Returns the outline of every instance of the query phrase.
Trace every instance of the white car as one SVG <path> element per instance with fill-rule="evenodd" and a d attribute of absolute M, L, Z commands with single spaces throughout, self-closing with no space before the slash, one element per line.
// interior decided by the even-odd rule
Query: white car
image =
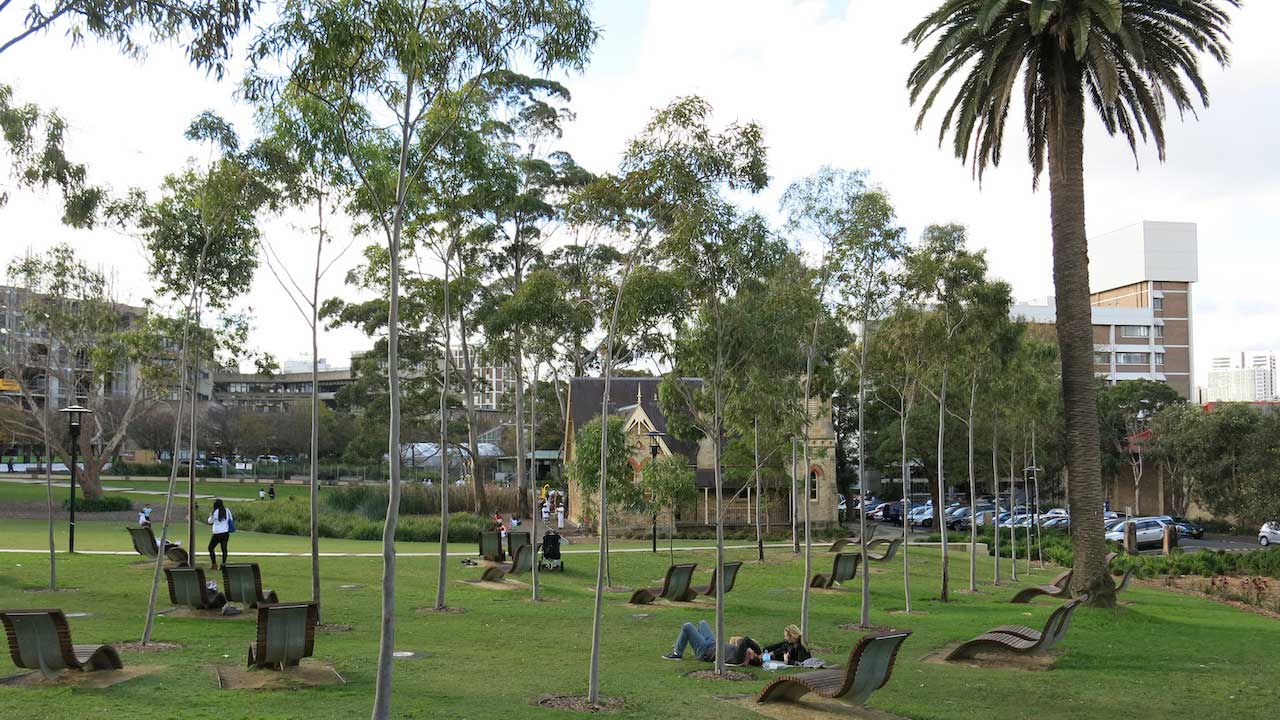
<path fill-rule="evenodd" d="M 1274 543 L 1280 543 L 1280 522 L 1272 522 L 1264 523 L 1259 532 L 1259 542 L 1262 546 L 1266 547 Z"/>
<path fill-rule="evenodd" d="M 1106 540 L 1111 541 L 1124 542 L 1125 529 L 1131 523 L 1136 525 L 1137 542 L 1139 546 L 1148 545 L 1158 545 L 1162 543 L 1166 521 L 1161 518 L 1148 517 L 1150 518 L 1136 518 L 1120 522 L 1107 532 L 1105 536 Z M 1280 532 L 1276 538 L 1280 541 Z"/>

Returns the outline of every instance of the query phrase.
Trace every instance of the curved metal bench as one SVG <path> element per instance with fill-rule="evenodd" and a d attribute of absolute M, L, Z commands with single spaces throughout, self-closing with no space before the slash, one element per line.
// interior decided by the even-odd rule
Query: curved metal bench
<path fill-rule="evenodd" d="M 1006 625 L 994 629 L 960 645 L 945 658 L 949 661 L 970 658 L 980 652 L 1001 652 L 1021 655 L 1042 653 L 1056 645 L 1065 634 L 1069 626 L 1072 614 L 1088 597 L 1084 596 L 1078 599 L 1067 602 L 1053 612 L 1047 620 L 1043 632 L 1021 626 Z"/>
<path fill-rule="evenodd" d="M 856 707 L 863 707 L 873 693 L 888 683 L 900 646 L 911 633 L 909 630 L 868 635 L 862 638 L 853 648 L 844 669 L 820 670 L 780 677 L 767 684 L 756 698 L 757 703 L 776 701 L 795 701 L 807 694 L 812 693 Z"/>
<path fill-rule="evenodd" d="M 533 545 L 525 544 L 517 547 L 511 563 L 501 563 L 487 568 L 482 572 L 481 581 L 502 582 L 507 574 L 522 574 L 531 570 L 533 553 Z"/>
<path fill-rule="evenodd" d="M 743 563 L 741 562 L 730 562 L 723 565 L 725 571 L 724 582 L 724 593 L 727 594 L 732 590 L 735 584 L 737 575 Z M 690 588 L 695 596 L 700 594 L 711 597 L 715 597 L 717 590 L 717 577 L 716 570 L 713 568 L 708 584 L 702 587 L 694 586 Z"/>
<path fill-rule="evenodd" d="M 696 593 L 690 586 L 693 573 L 697 563 L 671 565 L 668 569 L 661 588 L 643 588 L 634 592 L 629 600 L 630 604 L 652 604 L 655 600 L 662 598 L 672 601 L 686 602 L 691 601 L 696 597 Z"/>
<path fill-rule="evenodd" d="M 835 556 L 831 573 L 827 574 L 819 573 L 814 575 L 810 582 L 809 587 L 831 589 L 835 583 L 843 582 L 853 579 L 856 575 L 861 558 L 861 554 L 847 553 L 840 553 Z"/>

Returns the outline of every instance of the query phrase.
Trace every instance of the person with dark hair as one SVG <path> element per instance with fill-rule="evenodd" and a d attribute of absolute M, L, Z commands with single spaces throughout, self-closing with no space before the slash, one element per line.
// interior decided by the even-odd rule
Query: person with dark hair
<path fill-rule="evenodd" d="M 213 570 L 219 567 L 215 553 L 215 548 L 221 547 L 222 564 L 226 564 L 229 534 L 234 531 L 234 523 L 231 512 L 225 506 L 222 499 L 215 499 L 212 512 L 208 519 L 208 523 L 212 526 L 212 536 L 208 545 L 208 550 L 211 560 L 211 566 Z"/>
<path fill-rule="evenodd" d="M 709 624 L 704 620 L 695 625 L 691 623 L 684 623 L 671 652 L 661 656 L 665 659 L 682 659 L 685 646 L 691 646 L 695 654 L 700 660 L 711 662 L 715 660 L 716 647 L 714 633 Z M 752 638 L 734 636 L 722 647 L 726 665 L 749 665 L 758 666 L 762 665 L 763 649 Z"/>

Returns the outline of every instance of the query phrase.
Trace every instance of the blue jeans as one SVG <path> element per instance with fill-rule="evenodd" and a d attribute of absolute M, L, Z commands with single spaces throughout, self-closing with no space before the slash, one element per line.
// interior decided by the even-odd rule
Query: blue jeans
<path fill-rule="evenodd" d="M 677 655 L 683 655 L 686 646 L 691 645 L 696 656 L 701 656 L 707 650 L 714 647 L 715 638 L 713 630 L 705 620 L 695 625 L 691 623 L 684 623 L 673 649 L 673 653 Z"/>

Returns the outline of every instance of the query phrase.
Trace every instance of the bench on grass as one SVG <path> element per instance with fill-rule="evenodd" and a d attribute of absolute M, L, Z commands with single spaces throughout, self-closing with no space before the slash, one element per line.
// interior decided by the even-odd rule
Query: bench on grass
<path fill-rule="evenodd" d="M 757 703 L 776 701 L 795 701 L 807 694 L 812 693 L 856 707 L 865 706 L 873 692 L 881 688 L 889 681 L 898 651 L 911 631 L 898 631 L 865 635 L 854 647 L 844 668 L 820 670 L 776 678 L 765 686 L 756 698 Z"/>
<path fill-rule="evenodd" d="M 507 556 L 511 558 L 515 558 L 519 548 L 523 546 L 532 544 L 531 537 L 531 533 L 527 531 L 509 531 L 507 535 Z"/>
<path fill-rule="evenodd" d="M 481 577 L 481 581 L 502 582 L 507 574 L 522 574 L 530 571 L 533 559 L 533 545 L 525 544 L 517 547 L 511 563 L 499 563 L 484 570 Z"/>
<path fill-rule="evenodd" d="M 743 563 L 741 562 L 729 562 L 723 564 L 724 570 L 724 593 L 727 594 L 732 590 L 736 581 L 736 577 Z M 715 598 L 717 590 L 717 576 L 716 571 L 713 567 L 709 582 L 705 587 L 692 586 L 691 589 L 695 596 L 699 594 Z"/>
<path fill-rule="evenodd" d="M 885 562 L 892 560 L 903 541 L 900 537 L 892 540 L 882 538 L 869 543 L 867 551 L 868 559 L 872 561 Z M 884 547 L 885 549 L 881 552 L 872 549 L 873 543 L 876 548 Z"/>
<path fill-rule="evenodd" d="M 479 555 L 485 560 L 493 562 L 502 562 L 505 558 L 502 546 L 501 535 L 498 531 L 482 531 L 480 534 L 479 547 Z"/>
<path fill-rule="evenodd" d="M 686 602 L 691 601 L 696 597 L 696 593 L 690 586 L 693 573 L 696 567 L 696 563 L 670 565 L 660 588 L 643 588 L 635 591 L 632 595 L 629 602 L 633 604 L 651 604 L 659 598 L 680 602 Z"/>
<path fill-rule="evenodd" d="M 1057 576 L 1050 584 L 1028 587 L 1021 590 L 1009 601 L 1015 604 L 1023 604 L 1030 603 L 1034 598 L 1042 596 L 1053 597 L 1070 597 L 1070 583 L 1073 572 L 1069 570 Z"/>
<path fill-rule="evenodd" d="M 0 619 L 6 631 L 12 661 L 16 667 L 40 671 L 45 678 L 53 677 L 59 671 L 69 669 L 84 671 L 122 669 L 123 664 L 116 650 L 111 645 L 72 645 L 67 618 L 59 609 L 0 610 Z"/>
<path fill-rule="evenodd" d="M 314 602 L 300 603 L 263 603 L 258 606 L 256 641 L 248 647 L 248 668 L 266 668 L 282 670 L 288 667 L 297 666 L 302 658 L 309 657 L 313 654 L 315 631 L 318 621 L 318 604 Z"/>
<path fill-rule="evenodd" d="M 998 627 L 959 646 L 946 657 L 947 661 L 971 658 L 979 652 L 999 652 L 1018 655 L 1030 655 L 1043 653 L 1056 645 L 1067 632 L 1073 612 L 1087 599 L 1087 595 L 1063 604 L 1050 615 L 1042 632 L 1023 626 L 1007 625 Z"/>
<path fill-rule="evenodd" d="M 170 600 L 174 605 L 203 610 L 217 610 L 225 604 L 225 597 L 222 593 L 209 590 L 203 569 L 187 567 L 165 568 L 166 578 Z"/>
<path fill-rule="evenodd" d="M 849 545 L 860 545 L 860 536 L 850 536 L 835 540 L 827 552 L 843 553 Z M 879 527 L 878 525 L 871 525 L 867 537 L 868 543 L 874 539 Z"/>
<path fill-rule="evenodd" d="M 223 585 L 226 599 L 231 602 L 239 602 L 251 608 L 264 603 L 278 603 L 278 597 L 274 590 L 263 590 L 260 570 L 257 563 L 232 563 L 222 565 Z"/>
<path fill-rule="evenodd" d="M 847 553 L 839 553 L 834 557 L 832 570 L 829 574 L 819 573 L 814 575 L 809 584 L 813 588 L 831 589 L 836 583 L 841 583 L 853 579 L 856 575 L 861 558 L 861 554 Z"/>
<path fill-rule="evenodd" d="M 150 525 L 140 527 L 125 527 L 130 535 L 135 551 L 145 557 L 152 559 L 157 557 L 159 544 Z M 188 553 L 178 545 L 166 541 L 165 557 L 169 560 L 180 565 L 189 565 Z"/>

